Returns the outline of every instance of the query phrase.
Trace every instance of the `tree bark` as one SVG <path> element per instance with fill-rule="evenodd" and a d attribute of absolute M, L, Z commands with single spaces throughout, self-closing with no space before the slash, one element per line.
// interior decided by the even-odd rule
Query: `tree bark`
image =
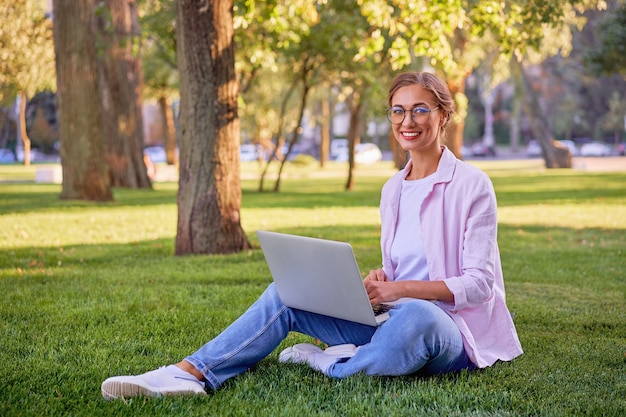
<path fill-rule="evenodd" d="M 572 155 L 568 148 L 557 143 L 553 138 L 536 94 L 526 74 L 521 62 L 514 60 L 514 68 L 523 83 L 525 95 L 525 100 L 522 101 L 522 105 L 526 113 L 530 120 L 532 130 L 536 138 L 540 145 L 546 168 L 572 168 Z"/>
<path fill-rule="evenodd" d="M 320 167 L 324 168 L 329 159 L 331 136 L 332 123 L 331 114 L 331 101 L 330 94 L 323 96 L 320 103 L 321 105 L 320 140 L 319 149 L 319 157 Z"/>
<path fill-rule="evenodd" d="M 21 91 L 20 94 L 19 124 L 21 140 L 23 144 L 24 160 L 23 162 L 24 166 L 30 166 L 31 162 L 31 142 L 27 132 L 26 123 L 26 115 L 27 97 L 25 91 Z"/>
<path fill-rule="evenodd" d="M 158 100 L 158 104 L 160 109 L 162 120 L 162 126 L 164 137 L 164 142 L 166 154 L 167 165 L 174 165 L 178 163 L 177 156 L 177 148 L 176 133 L 173 110 L 167 97 L 161 96 Z"/>
<path fill-rule="evenodd" d="M 98 68 L 96 60 L 95 38 L 94 1 L 54 0 L 55 19 L 54 30 L 57 82 L 57 99 L 60 133 L 60 150 L 63 173 L 63 181 L 61 199 L 79 199 L 97 201 L 109 201 L 113 200 L 104 153 L 104 141 L 102 129 L 102 104 L 99 93 Z"/>
<path fill-rule="evenodd" d="M 194 0 L 178 0 L 176 4 L 177 59 L 180 72 L 180 93 L 181 97 L 180 122 L 180 172 L 178 198 L 178 221 L 175 248 L 176 255 L 193 254 L 225 254 L 251 249 L 250 244 L 241 226 L 240 217 L 241 196 L 239 146 L 239 124 L 237 102 L 238 84 L 235 73 L 233 7 L 233 0 L 209 0 L 201 2 Z"/>
<path fill-rule="evenodd" d="M 392 129 L 390 127 L 388 134 L 388 139 L 392 153 L 393 158 L 394 166 L 399 170 L 403 169 L 406 165 L 408 161 L 409 157 L 408 152 L 401 148 L 401 147 L 396 139 Z"/>
<path fill-rule="evenodd" d="M 348 142 L 348 163 L 349 161 L 348 176 L 345 186 L 345 190 L 350 191 L 354 190 L 355 181 L 354 179 L 355 157 L 355 151 L 356 147 L 360 142 L 360 134 L 359 123 L 363 106 L 361 94 L 354 90 L 346 102 L 350 113 L 349 118 L 349 124 L 347 136 Z"/>
<path fill-rule="evenodd" d="M 99 51 L 100 61 L 101 91 L 104 106 L 103 125 L 105 136 L 107 162 L 109 166 L 112 185 L 133 188 L 152 188 L 143 157 L 143 148 L 144 142 L 141 92 L 142 84 L 141 64 L 137 48 L 139 37 L 137 10 L 134 0 L 104 0 L 105 7 L 99 6 L 101 10 L 98 16 L 100 44 L 103 50 Z"/>
<path fill-rule="evenodd" d="M 276 181 L 275 182 L 274 189 L 275 193 L 280 191 L 281 177 L 285 164 L 298 138 L 307 104 L 309 93 L 312 87 L 312 75 L 314 71 L 314 61 L 309 57 L 307 57 L 303 60 L 300 72 L 300 78 L 303 88 L 302 94 L 300 100 L 300 105 L 296 129 L 292 132 L 287 151 L 283 156 L 280 141 L 277 145 L 278 155 L 282 158 L 280 161 L 280 165 Z"/>
<path fill-rule="evenodd" d="M 516 63 L 514 62 L 516 58 L 512 56 L 510 61 L 511 77 L 514 88 L 514 93 L 512 99 L 512 107 L 510 121 L 510 126 L 509 130 L 510 134 L 510 140 L 511 150 L 516 153 L 518 152 L 520 143 L 520 122 L 521 118 L 524 87 L 519 72 L 515 70 Z"/>
<path fill-rule="evenodd" d="M 461 108 L 466 104 L 458 102 L 458 96 L 465 96 L 465 91 L 466 77 L 460 77 L 457 79 L 449 79 L 447 82 L 449 89 L 456 102 L 457 112 L 461 117 L 454 118 L 450 125 L 445 142 L 446 146 L 460 159 L 462 159 L 463 135 L 465 123 L 465 116 L 467 112 L 467 108 Z"/>
<path fill-rule="evenodd" d="M 298 139 L 300 129 L 306 108 L 309 92 L 311 87 L 307 83 L 307 78 L 306 73 L 303 77 L 303 90 L 301 98 L 297 126 L 292 133 L 291 139 L 288 144 L 288 148 L 286 153 L 282 155 L 282 159 L 280 163 L 278 174 L 275 183 L 273 191 L 278 193 L 280 190 L 281 178 L 284 168 L 286 162 L 294 146 Z"/>
<path fill-rule="evenodd" d="M 264 181 L 268 171 L 270 165 L 273 161 L 275 156 L 275 150 L 280 147 L 282 142 L 284 142 L 283 131 L 284 121 L 287 110 L 287 106 L 292 95 L 296 89 L 298 83 L 298 79 L 293 79 L 289 87 L 282 100 L 279 116 L 278 130 L 275 135 L 276 139 L 276 143 L 274 147 L 271 151 L 273 152 L 268 159 L 262 172 L 260 178 L 258 190 L 260 192 L 264 192 Z"/>

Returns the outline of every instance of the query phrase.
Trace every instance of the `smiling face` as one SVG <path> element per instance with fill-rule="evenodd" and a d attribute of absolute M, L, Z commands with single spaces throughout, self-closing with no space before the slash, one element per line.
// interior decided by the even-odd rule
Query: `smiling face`
<path fill-rule="evenodd" d="M 390 103 L 392 108 L 398 107 L 405 110 L 405 116 L 403 122 L 399 124 L 392 124 L 392 129 L 395 137 L 402 149 L 411 153 L 439 153 L 441 144 L 440 139 L 442 128 L 447 119 L 447 115 L 439 108 L 434 94 L 419 84 L 412 84 L 397 89 L 391 98 Z M 413 120 L 417 117 L 411 117 L 412 109 L 417 107 L 432 109 L 427 118 L 422 115 L 426 120 L 422 123 L 418 123 Z"/>

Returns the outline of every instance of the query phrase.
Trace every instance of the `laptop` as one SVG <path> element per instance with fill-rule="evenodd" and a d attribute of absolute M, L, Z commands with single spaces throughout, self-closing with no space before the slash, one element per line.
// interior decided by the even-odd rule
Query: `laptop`
<path fill-rule="evenodd" d="M 289 307 L 373 326 L 377 326 L 388 318 L 391 305 L 371 306 L 353 250 L 350 243 L 258 230 L 257 235 L 267 263 L 281 300 Z"/>

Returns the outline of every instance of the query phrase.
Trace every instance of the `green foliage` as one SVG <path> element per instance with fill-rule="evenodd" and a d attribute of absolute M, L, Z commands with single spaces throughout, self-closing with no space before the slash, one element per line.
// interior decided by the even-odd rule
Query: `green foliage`
<path fill-rule="evenodd" d="M 614 132 L 614 136 L 616 140 L 620 137 L 620 132 L 624 132 L 626 121 L 626 98 L 620 96 L 619 92 L 613 92 L 609 101 L 609 110 L 602 119 L 602 126 L 606 129 Z"/>
<path fill-rule="evenodd" d="M 12 103 L 19 91 L 25 91 L 27 96 L 32 96 L 35 92 L 47 89 L 55 89 L 54 48 L 53 42 L 52 25 L 50 19 L 44 15 L 43 2 L 36 0 L 0 0 L 0 15 L 2 19 L 0 26 L 0 103 L 5 104 Z"/>
<path fill-rule="evenodd" d="M 390 1 L 382 0 L 359 0 L 362 11 L 374 28 L 380 28 L 386 32 L 391 42 L 389 59 L 393 69 L 398 70 L 411 65 L 414 56 L 424 56 L 431 60 L 431 64 L 451 75 L 455 66 L 454 57 L 452 53 L 454 46 L 449 39 L 454 37 L 455 29 L 462 25 L 463 9 L 460 1 L 440 0 L 434 1 L 414 0 L 408 1 L 394 0 Z"/>
<path fill-rule="evenodd" d="M 592 72 L 608 74 L 615 73 L 620 74 L 626 78 L 626 2 L 619 0 L 617 8 L 610 13 L 606 14 L 604 18 L 599 24 L 597 29 L 598 43 L 598 47 L 587 51 L 586 56 L 586 63 Z"/>
<path fill-rule="evenodd" d="M 150 97 L 157 98 L 164 95 L 168 97 L 178 95 L 179 79 L 176 56 L 175 9 L 175 3 L 171 1 L 151 0 L 140 1 L 140 27 L 143 41 L 141 50 L 144 79 L 145 83 L 144 94 Z"/>
<path fill-rule="evenodd" d="M 555 135 L 564 139 L 572 139 L 572 132 L 577 120 L 581 120 L 583 115 L 576 96 L 568 92 L 560 101 L 561 101 L 554 119 L 553 127 Z"/>
<path fill-rule="evenodd" d="M 313 156 L 304 154 L 297 154 L 291 162 L 292 164 L 302 166 L 313 166 L 317 164 L 318 162 Z"/>
<path fill-rule="evenodd" d="M 624 250 L 626 243 L 626 194 L 623 187 L 626 172 L 596 173 L 567 170 L 546 172 L 535 161 L 497 161 L 478 164 L 492 176 L 499 202 L 499 238 L 509 304 L 525 351 L 521 358 L 480 371 L 425 378 L 412 376 L 396 378 L 357 376 L 341 380 L 332 380 L 304 366 L 278 364 L 277 355 L 282 348 L 310 339 L 294 333 L 258 366 L 227 383 L 223 389 L 207 397 L 151 399 L 105 402 L 100 395 L 100 382 L 110 375 L 142 372 L 181 359 L 219 332 L 246 309 L 270 282 L 269 273 L 253 231 L 261 228 L 353 242 L 360 267 L 365 271 L 380 264 L 378 205 L 381 185 L 394 171 L 390 165 L 371 166 L 358 173 L 360 179 L 353 193 L 342 192 L 345 166 L 337 167 L 335 178 L 312 168 L 284 180 L 281 194 L 255 192 L 255 180 L 244 180 L 242 219 L 255 248 L 249 252 L 225 256 L 172 256 L 176 229 L 176 183 L 157 183 L 154 190 L 116 190 L 115 204 L 59 201 L 59 185 L 32 184 L 35 168 L 0 166 L 0 180 L 19 179 L 16 183 L 0 183 L 0 290 L 4 296 L 0 309 L 0 414 L 7 417 L 22 415 L 144 416 L 291 416 L 296 415 L 345 416 L 383 415 L 458 416 L 560 416 L 583 415 L 622 416 L 626 411 L 626 376 Z"/>

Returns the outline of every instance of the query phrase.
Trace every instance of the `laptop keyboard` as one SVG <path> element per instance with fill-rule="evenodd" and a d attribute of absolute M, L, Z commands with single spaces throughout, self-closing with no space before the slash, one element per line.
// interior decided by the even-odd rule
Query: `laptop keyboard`
<path fill-rule="evenodd" d="M 388 304 L 379 304 L 372 307 L 375 316 L 388 312 L 393 306 Z"/>

